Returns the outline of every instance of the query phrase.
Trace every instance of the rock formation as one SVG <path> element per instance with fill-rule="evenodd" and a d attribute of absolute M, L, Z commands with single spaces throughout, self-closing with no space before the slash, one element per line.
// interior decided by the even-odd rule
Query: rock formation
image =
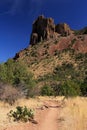
<path fill-rule="evenodd" d="M 30 44 L 33 45 L 41 41 L 46 40 L 47 40 L 54 37 L 58 34 L 61 34 L 62 36 L 66 36 L 70 34 L 71 34 L 71 29 L 70 28 L 66 23 L 60 24 L 55 25 L 54 22 L 55 21 L 51 18 L 46 18 L 42 15 L 40 16 L 34 21 L 33 26 L 32 32 L 31 35 Z"/>
<path fill-rule="evenodd" d="M 55 28 L 55 31 L 60 34 L 64 36 L 67 36 L 71 34 L 71 30 L 69 26 L 70 25 L 68 25 L 65 23 L 59 23 L 61 24 L 57 24 Z"/>
<path fill-rule="evenodd" d="M 33 28 L 31 36 L 30 43 L 32 45 L 36 43 L 42 41 L 40 40 L 45 40 L 46 38 L 46 40 L 53 37 L 55 31 L 55 27 L 54 20 L 51 18 L 46 18 L 42 15 L 40 16 L 39 16 L 35 22 L 33 24 Z"/>

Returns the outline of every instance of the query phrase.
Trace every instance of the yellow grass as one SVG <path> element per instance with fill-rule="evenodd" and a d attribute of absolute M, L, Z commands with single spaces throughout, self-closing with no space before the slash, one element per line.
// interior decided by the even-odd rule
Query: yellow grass
<path fill-rule="evenodd" d="M 81 97 L 65 99 L 63 102 L 63 98 L 65 97 L 43 97 L 39 96 L 41 97 L 37 97 L 33 99 L 32 98 L 30 99 L 21 99 L 17 101 L 16 102 L 13 106 L 11 106 L 8 104 L 1 102 L 0 103 L 0 130 L 2 130 L 2 128 L 11 125 L 9 126 L 13 125 L 17 125 L 17 123 L 15 122 L 10 121 L 12 122 L 10 122 L 7 117 L 7 113 L 11 110 L 14 110 L 16 106 L 27 106 L 29 108 L 34 108 L 42 106 L 45 102 L 46 101 L 53 101 L 53 100 L 57 101 L 60 106 L 62 103 L 62 106 L 58 108 L 58 114 L 59 112 L 58 118 L 58 122 L 59 126 L 58 130 L 87 130 L 87 98 L 81 98 Z"/>
<path fill-rule="evenodd" d="M 10 110 L 14 110 L 16 107 L 17 106 L 27 106 L 29 108 L 33 108 L 34 110 L 34 108 L 42 106 L 43 102 L 41 101 L 40 100 L 38 97 L 34 99 L 30 98 L 32 99 L 21 99 L 17 101 L 16 102 L 13 106 L 11 106 L 8 104 L 0 101 L 0 130 L 2 130 L 2 128 L 8 126 L 15 125 L 18 123 L 9 120 L 7 114 L 7 112 L 8 114 Z"/>
<path fill-rule="evenodd" d="M 65 101 L 66 103 L 65 102 L 65 107 L 60 110 L 60 115 L 59 119 L 61 124 L 60 126 L 60 130 L 87 130 L 87 98 L 76 97 L 78 98 L 69 99 Z"/>

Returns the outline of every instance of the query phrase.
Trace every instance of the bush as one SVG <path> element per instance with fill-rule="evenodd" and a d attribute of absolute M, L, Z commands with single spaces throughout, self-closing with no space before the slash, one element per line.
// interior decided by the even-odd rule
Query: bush
<path fill-rule="evenodd" d="M 50 96 L 54 95 L 54 92 L 51 86 L 45 85 L 41 88 L 41 95 L 44 96 Z"/>
<path fill-rule="evenodd" d="M 14 121 L 21 121 L 26 122 L 32 120 L 34 117 L 34 111 L 32 109 L 28 109 L 25 105 L 25 107 L 17 106 L 15 111 L 11 110 L 8 114 L 8 117 L 13 118 Z"/>
<path fill-rule="evenodd" d="M 84 81 L 83 83 L 82 81 L 80 88 L 81 90 L 82 96 L 87 96 L 87 76 Z"/>
<path fill-rule="evenodd" d="M 0 100 L 1 100 L 10 104 L 11 105 L 13 105 L 16 100 L 20 97 L 21 97 L 21 94 L 18 89 L 11 86 L 12 85 L 8 85 L 1 83 L 0 84 Z"/>
<path fill-rule="evenodd" d="M 2 64 L 0 64 L 0 81 L 6 84 L 12 84 L 10 85 L 15 86 L 19 88 L 19 89 L 23 88 L 21 89 L 25 91 L 22 91 L 25 93 L 26 90 L 26 94 L 25 97 L 27 94 L 27 97 L 34 95 L 34 89 L 36 85 L 35 81 L 33 77 L 33 75 L 30 71 L 29 73 L 29 69 L 27 65 L 26 65 L 21 61 L 15 61 L 11 59 L 9 59 L 6 63 Z"/>
<path fill-rule="evenodd" d="M 51 85 L 54 91 L 54 95 L 57 96 L 59 96 L 61 88 L 61 84 L 63 83 L 57 81 L 56 83 L 56 81 L 51 84 Z"/>
<path fill-rule="evenodd" d="M 68 81 L 64 82 L 60 89 L 60 94 L 58 95 L 62 95 L 66 97 L 73 97 L 79 95 L 81 95 L 80 87 L 76 82 L 69 80 L 71 81 Z"/>
<path fill-rule="evenodd" d="M 79 53 L 77 55 L 76 53 L 76 58 L 75 56 L 76 60 L 80 60 L 84 58 L 85 58 L 85 54 Z"/>

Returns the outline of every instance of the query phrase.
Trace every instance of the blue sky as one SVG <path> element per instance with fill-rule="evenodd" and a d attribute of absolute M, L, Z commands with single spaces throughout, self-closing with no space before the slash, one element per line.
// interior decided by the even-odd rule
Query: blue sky
<path fill-rule="evenodd" d="M 56 24 L 61 22 L 65 22 L 69 24 L 71 28 L 76 29 L 80 29 L 86 26 L 87 26 L 87 0 L 0 0 L 0 63 L 3 62 L 4 62 L 9 58 L 11 58 L 15 56 L 15 53 L 23 49 L 29 45 L 30 36 L 32 29 L 32 23 L 38 16 L 39 15 L 43 14 L 47 17 L 53 17 Z"/>

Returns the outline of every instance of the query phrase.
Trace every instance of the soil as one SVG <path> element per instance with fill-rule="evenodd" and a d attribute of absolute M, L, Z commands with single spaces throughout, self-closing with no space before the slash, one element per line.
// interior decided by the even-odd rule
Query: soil
<path fill-rule="evenodd" d="M 45 102 L 43 106 L 40 108 L 36 108 L 36 110 L 35 117 L 33 122 L 23 123 L 17 123 L 16 125 L 8 127 L 2 130 L 58 130 L 58 116 L 59 110 L 58 103 L 54 101 L 53 102 L 49 101 L 47 102 Z"/>

